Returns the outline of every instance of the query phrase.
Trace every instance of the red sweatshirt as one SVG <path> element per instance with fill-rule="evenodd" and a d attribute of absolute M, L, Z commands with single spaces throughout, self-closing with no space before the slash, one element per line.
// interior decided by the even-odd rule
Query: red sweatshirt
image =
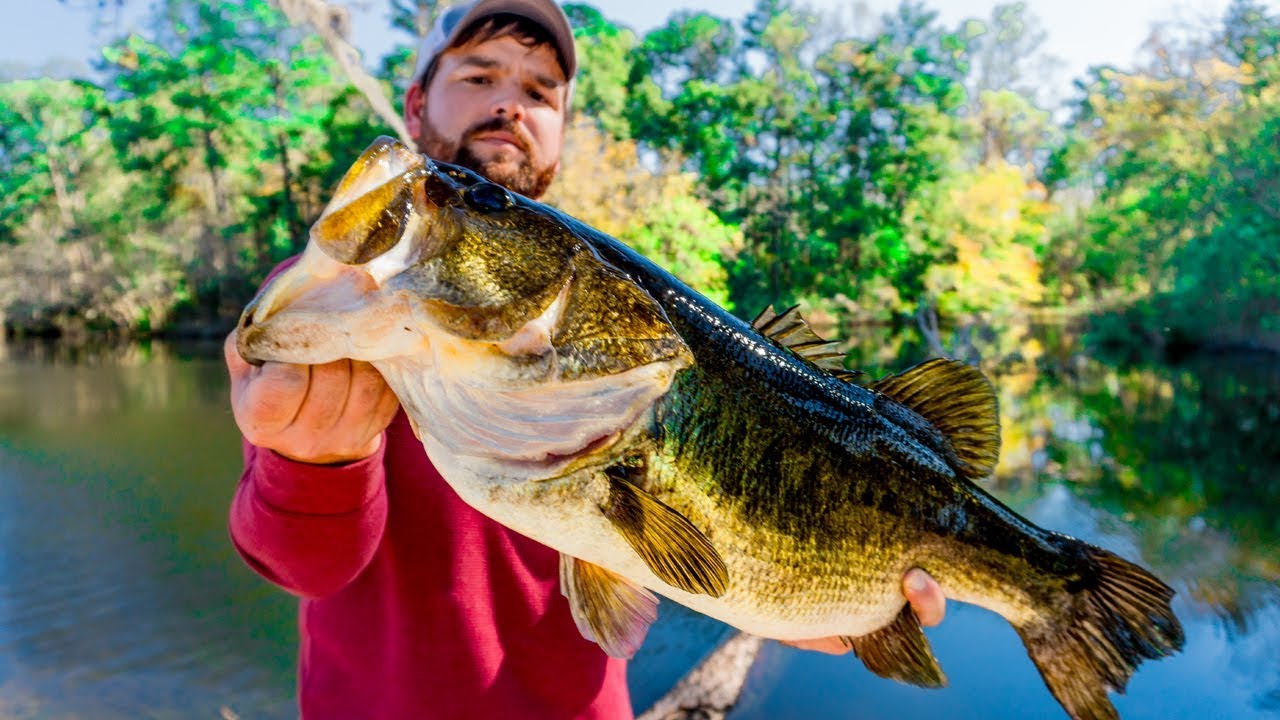
<path fill-rule="evenodd" d="M 431 464 L 401 410 L 388 429 L 381 451 L 362 461 L 339 467 L 306 465 L 245 443 L 245 470 L 232 505 L 229 528 L 236 547 L 257 573 L 301 598 L 299 696 L 302 715 L 306 720 L 382 718 L 397 720 L 424 718 L 631 718 L 624 661 L 611 659 L 580 635 L 558 587 L 558 553 L 493 522 L 462 502 Z"/>

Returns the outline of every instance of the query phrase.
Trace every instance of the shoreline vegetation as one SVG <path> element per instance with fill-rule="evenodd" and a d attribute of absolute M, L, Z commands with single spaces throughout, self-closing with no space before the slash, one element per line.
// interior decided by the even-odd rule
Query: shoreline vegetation
<path fill-rule="evenodd" d="M 1047 96 L 1054 60 L 1041 54 L 1045 31 L 1021 3 L 998 4 L 989 16 L 946 26 L 926 2 L 910 2 L 853 30 L 799 2 L 762 0 L 742 19 L 682 10 L 648 33 L 636 34 L 585 4 L 567 5 L 582 59 L 563 170 L 545 201 L 631 245 L 739 315 L 798 302 L 815 326 L 841 338 L 864 326 L 918 326 L 931 348 L 940 334 L 1049 321 L 1088 325 L 1090 342 L 1165 353 L 1280 351 L 1280 15 L 1255 0 L 1235 0 L 1222 17 L 1193 26 L 1157 26 L 1133 67 L 1091 67 L 1067 99 Z M 73 344 L 136 338 L 221 339 L 272 265 L 300 250 L 339 177 L 374 136 L 391 133 L 416 43 L 439 9 L 433 0 L 391 4 L 386 31 L 400 42 L 384 57 L 351 63 L 343 9 L 317 0 L 279 5 L 265 0 L 156 0 L 148 29 L 106 42 L 91 78 L 48 78 L 11 67 L 0 72 L 0 319 L 6 338 L 56 337 Z M 83 12 L 109 14 L 132 0 L 92 3 Z M 318 33 L 303 17 L 330 18 Z"/>

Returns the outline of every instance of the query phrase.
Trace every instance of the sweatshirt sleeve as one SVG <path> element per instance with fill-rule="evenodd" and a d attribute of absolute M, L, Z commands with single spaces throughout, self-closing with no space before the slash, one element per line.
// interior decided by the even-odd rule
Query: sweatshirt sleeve
<path fill-rule="evenodd" d="M 231 506 L 229 528 L 235 547 L 253 569 L 268 580 L 297 595 L 316 599 L 336 592 L 356 578 L 369 563 L 381 541 L 387 518 L 384 459 L 385 437 L 381 448 L 371 456 L 356 462 L 335 466 L 311 465 L 290 460 L 272 451 L 244 442 L 245 468 Z"/>

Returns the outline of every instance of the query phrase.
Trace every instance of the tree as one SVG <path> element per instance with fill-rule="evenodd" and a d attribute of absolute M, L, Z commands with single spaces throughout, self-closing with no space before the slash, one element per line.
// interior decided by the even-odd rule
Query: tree
<path fill-rule="evenodd" d="M 632 58 L 638 42 L 634 33 L 607 20 L 598 10 L 586 5 L 573 4 L 563 7 L 574 29 L 579 68 L 575 86 L 572 111 L 593 119 L 601 129 L 617 139 L 627 139 L 631 134 L 625 114 L 627 101 L 627 80 L 632 70 Z"/>
<path fill-rule="evenodd" d="M 569 127 L 560 175 L 544 200 L 585 223 L 620 239 L 716 302 L 732 310 L 726 267 L 741 248 L 741 231 L 721 221 L 695 193 L 695 176 L 679 171 L 653 172 L 641 163 L 636 142 L 613 139 L 584 117 Z"/>
<path fill-rule="evenodd" d="M 151 33 L 124 38 L 104 48 L 106 90 L 83 83 L 5 83 L 0 151 L 7 201 L 0 213 L 0 228 L 14 248 L 4 259 L 9 272 L 44 267 L 63 276 L 40 292 L 2 297 L 9 323 L 52 330 L 90 326 L 150 332 L 184 318 L 214 327 L 237 314 L 269 265 L 298 250 L 306 239 L 306 226 L 318 215 L 335 180 L 369 139 L 380 131 L 360 93 L 333 81 L 333 68 L 316 37 L 298 32 L 265 0 L 217 3 L 206 0 L 167 0 L 159 6 Z"/>
<path fill-rule="evenodd" d="M 978 313 L 1006 312 L 1036 305 L 1045 298 L 1039 261 L 1046 237 L 1045 223 L 1051 209 L 1045 199 L 1043 188 L 1028 180 L 1023 169 L 995 160 L 973 171 L 959 175 L 949 181 L 945 208 L 936 218 L 952 231 L 946 240 L 954 252 L 946 259 L 931 266 L 926 272 L 925 285 L 941 313 L 951 317 L 962 317 Z"/>
<path fill-rule="evenodd" d="M 813 304 L 858 313 L 855 297 L 875 316 L 909 307 L 922 291 L 923 270 L 942 245 L 928 223 L 910 215 L 930 205 L 925 199 L 957 161 L 958 113 L 963 101 L 963 38 L 936 27 L 935 16 L 912 4 L 885 18 L 880 32 L 868 41 L 834 36 L 822 16 L 782 0 L 762 0 L 740 26 L 704 13 L 678 13 L 643 39 L 630 78 L 627 116 L 633 136 L 646 147 L 686 158 L 685 166 L 699 174 L 704 195 L 722 220 L 741 225 L 747 243 L 731 277 L 735 303 L 746 310 L 802 298 Z"/>
<path fill-rule="evenodd" d="M 1084 252 L 1080 267 L 1091 296 L 1105 309 L 1125 311 L 1144 340 L 1165 343 L 1223 342 L 1280 347 L 1270 320 L 1276 309 L 1275 248 L 1280 239 L 1268 193 L 1277 186 L 1274 146 L 1280 103 L 1270 79 L 1280 67 L 1272 51 L 1261 49 L 1257 39 L 1277 36 L 1278 22 L 1243 0 L 1232 5 L 1220 28 L 1198 37 L 1159 36 L 1149 44 L 1146 69 L 1125 72 L 1099 67 L 1081 87 L 1084 93 L 1071 128 L 1071 137 L 1051 166 L 1058 185 L 1084 187 L 1095 197 L 1076 222 L 1065 224 L 1060 231 Z"/>

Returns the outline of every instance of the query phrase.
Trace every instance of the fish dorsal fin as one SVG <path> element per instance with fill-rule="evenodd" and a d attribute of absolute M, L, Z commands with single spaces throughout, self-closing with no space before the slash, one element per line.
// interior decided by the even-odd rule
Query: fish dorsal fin
<path fill-rule="evenodd" d="M 939 688 L 947 686 L 947 680 L 937 661 L 914 613 L 908 604 L 902 610 L 893 622 L 868 635 L 857 637 L 845 637 L 841 638 L 863 662 L 869 670 L 881 677 L 892 679 L 925 688 Z"/>
<path fill-rule="evenodd" d="M 704 534 L 682 515 L 627 479 L 625 467 L 613 466 L 605 471 L 610 483 L 609 499 L 603 510 L 605 515 L 656 576 L 673 587 L 692 593 L 720 597 L 728 587 L 728 573 L 722 557 Z"/>
<path fill-rule="evenodd" d="M 573 619 L 584 638 L 597 643 L 610 657 L 631 658 L 643 641 L 651 624 L 657 619 L 658 598 L 646 589 L 604 568 L 561 553 L 560 558 L 560 577 L 562 594 L 568 599 Z"/>
<path fill-rule="evenodd" d="M 834 375 L 844 381 L 862 375 L 861 371 L 845 370 L 843 362 L 846 355 L 836 349 L 837 343 L 823 338 L 816 333 L 798 311 L 798 305 L 793 305 L 780 314 L 776 313 L 772 306 L 766 306 L 751 323 L 757 331 L 780 347 L 786 348 L 813 365 Z"/>
<path fill-rule="evenodd" d="M 999 455 L 1000 435 L 997 398 L 989 382 L 979 370 L 961 361 L 938 357 L 917 365 L 899 374 L 887 376 L 866 386 L 910 408 L 929 421 L 950 443 L 960 463 L 960 471 L 967 479 L 976 480 L 989 476 L 994 469 Z"/>

